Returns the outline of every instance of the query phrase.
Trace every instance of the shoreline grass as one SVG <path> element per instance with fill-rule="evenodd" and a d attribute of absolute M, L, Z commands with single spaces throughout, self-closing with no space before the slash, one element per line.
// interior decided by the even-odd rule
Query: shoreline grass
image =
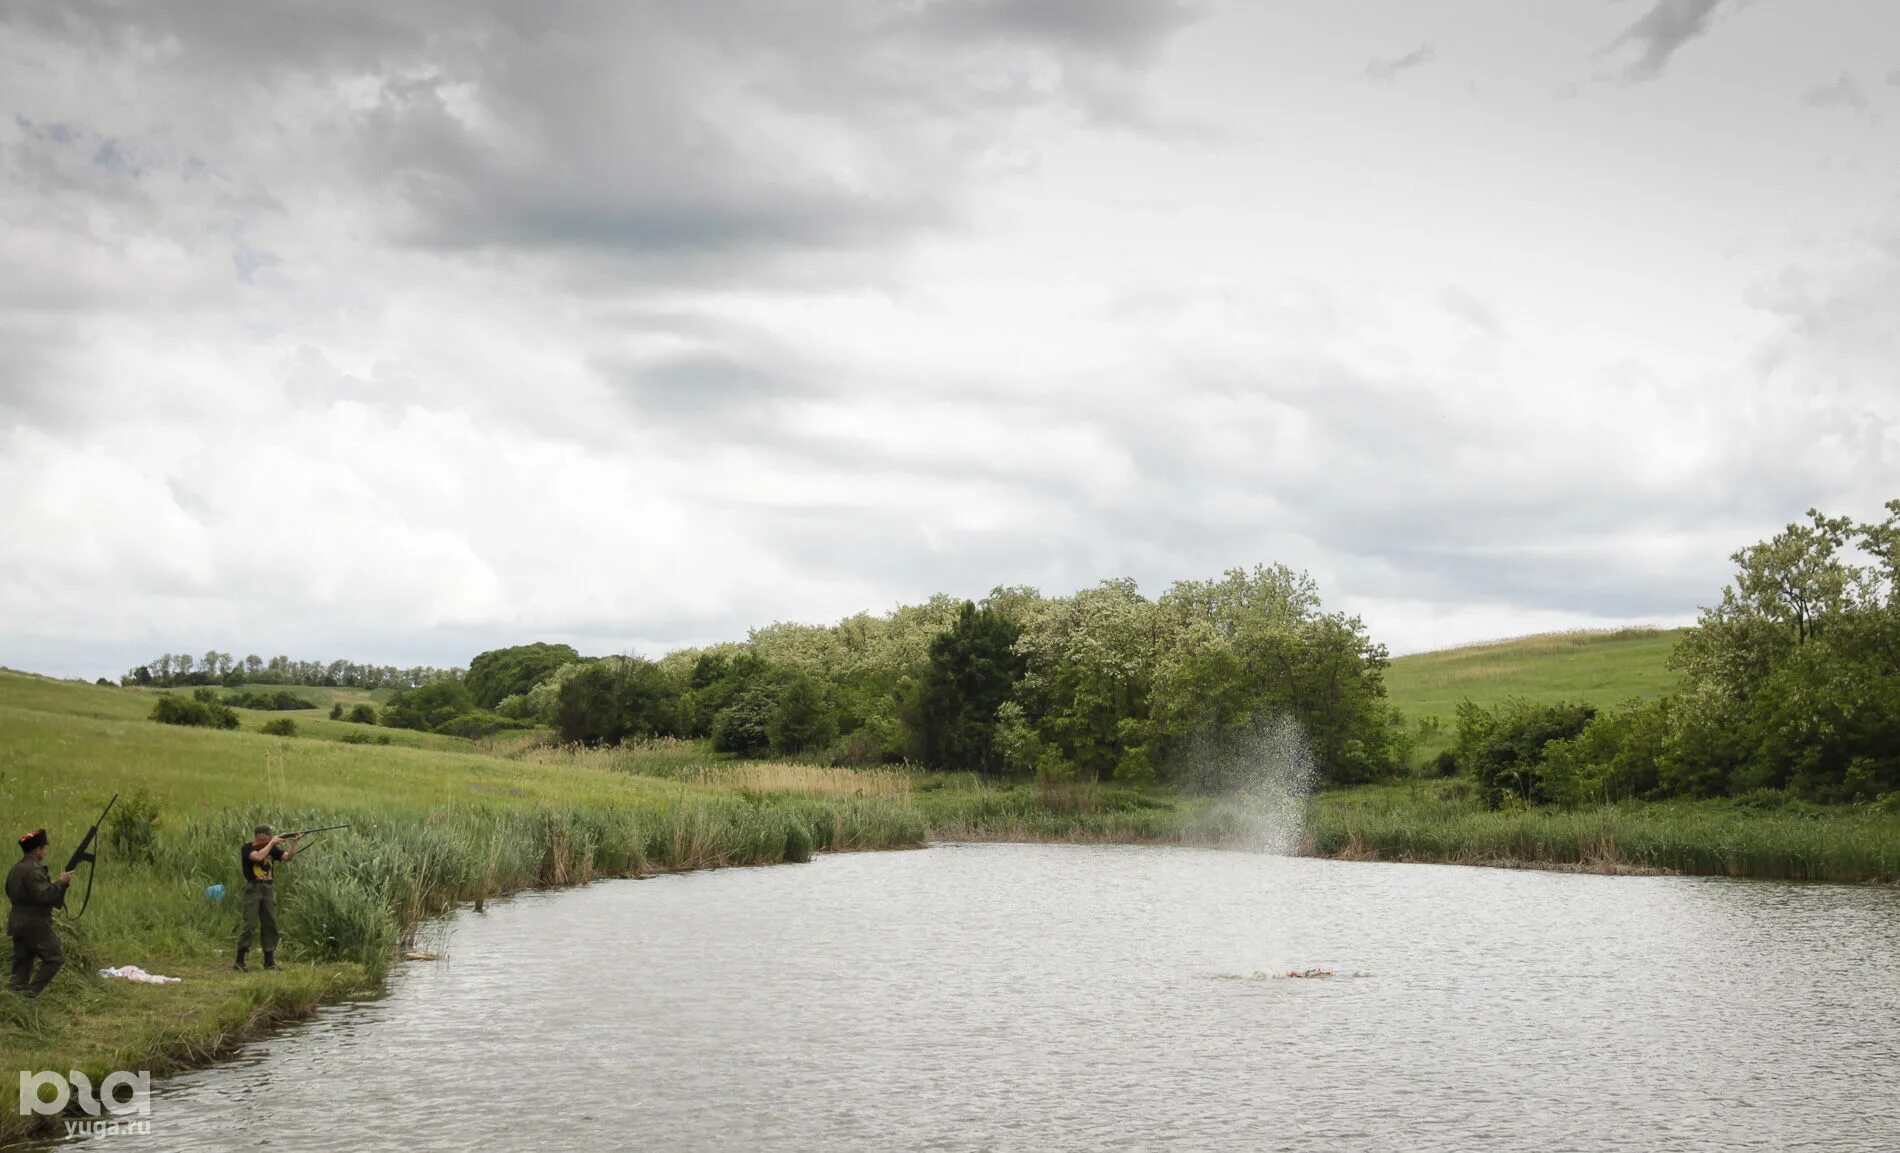
<path fill-rule="evenodd" d="M 1553 868 L 1613 874 L 1632 872 L 1845 883 L 1900 883 L 1900 814 L 1870 806 L 1824 808 L 1791 801 L 1777 809 L 1759 809 L 1727 800 L 1626 803 L 1572 811 L 1537 809 L 1492 812 L 1475 805 L 1467 781 L 1415 780 L 1317 795 L 1309 811 L 1304 849 L 1314 857 Z"/>
<path fill-rule="evenodd" d="M 853 770 L 808 764 L 730 761 L 691 741 L 646 742 L 614 749 L 584 749 L 511 733 L 506 741 L 381 746 L 163 726 L 146 721 L 152 695 L 0 672 L 0 806 L 16 823 L 49 827 L 57 866 L 111 793 L 147 796 L 158 814 L 149 839 L 126 846 L 107 834 L 91 910 L 77 926 L 62 925 L 69 965 L 37 1006 L 0 994 L 0 1049 L 21 1069 L 171 1071 L 211 1061 L 235 1044 L 332 1001 L 377 992 L 385 969 L 425 920 L 465 902 L 616 876 L 808 860 L 814 853 L 914 847 L 936 840 L 1260 846 L 1259 815 L 1234 800 L 1081 783 L 1053 786 L 895 768 Z M 1481 811 L 1462 781 L 1420 779 L 1319 794 L 1291 848 L 1321 857 L 1847 881 L 1900 879 L 1900 814 L 1788 804 L 1772 811 L 1723 802 L 1632 805 L 1570 813 Z M 354 828 L 318 838 L 282 871 L 280 973 L 230 971 L 237 921 L 235 892 L 207 901 L 207 885 L 235 887 L 237 849 L 256 820 L 299 826 L 351 822 Z M 97 977 L 98 968 L 129 963 L 187 979 L 183 985 L 139 987 Z M 34 1132 L 10 1094 L 0 1094 L 0 1147 Z"/>
<path fill-rule="evenodd" d="M 97 1078 L 117 1068 L 170 1070 L 210 1060 L 240 1038 L 341 997 L 376 990 L 386 968 L 424 920 L 463 902 L 617 876 L 808 860 L 817 852 L 922 846 L 928 830 L 903 798 L 828 790 L 763 791 L 644 777 L 607 762 L 502 760 L 465 741 L 442 747 L 380 746 L 161 725 L 145 720 L 152 695 L 0 672 L 0 807 L 17 823 L 49 827 L 56 870 L 110 795 L 121 793 L 120 818 L 148 803 L 157 819 L 146 828 L 106 826 L 91 906 L 80 922 L 60 918 L 68 965 L 36 1004 L 0 993 L 0 1049 L 17 1069 L 79 1070 Z M 317 837 L 279 872 L 280 971 L 239 974 L 230 969 L 237 928 L 237 855 L 252 826 L 262 819 L 283 828 L 350 822 L 353 828 Z M 46 1129 L 54 1120 L 21 1117 L 15 1096 L 1 1093 L 0 1145 Z M 179 985 L 139 986 L 98 977 L 100 967 L 126 964 L 187 979 Z M 212 884 L 227 886 L 223 901 L 206 899 Z"/>

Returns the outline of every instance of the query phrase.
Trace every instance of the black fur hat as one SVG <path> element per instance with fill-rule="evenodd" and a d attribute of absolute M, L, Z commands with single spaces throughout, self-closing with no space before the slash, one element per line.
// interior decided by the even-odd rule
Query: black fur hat
<path fill-rule="evenodd" d="M 36 849 L 49 843 L 48 835 L 44 829 L 38 829 L 20 838 L 19 842 L 23 854 L 30 853 Z"/>

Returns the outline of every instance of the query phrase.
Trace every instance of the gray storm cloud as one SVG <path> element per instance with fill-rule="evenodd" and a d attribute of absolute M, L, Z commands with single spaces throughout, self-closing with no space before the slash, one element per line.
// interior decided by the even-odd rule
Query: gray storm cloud
<path fill-rule="evenodd" d="M 1402 72 L 1429 64 L 1435 59 L 1435 53 L 1430 45 L 1424 45 L 1392 59 L 1375 59 L 1366 65 L 1366 75 L 1378 80 L 1389 80 Z"/>
<path fill-rule="evenodd" d="M 97 676 L 166 649 L 255 647 L 401 663 L 458 664 L 480 648 L 542 636 L 605 652 L 728 639 L 775 619 L 814 620 L 1010 583 L 1061 593 L 1127 574 L 1151 589 L 1263 561 L 1305 566 L 1397 648 L 1554 625 L 1683 620 L 1720 588 L 1728 552 L 1813 504 L 1870 516 L 1900 472 L 1892 376 L 1900 221 L 1838 207 L 1891 203 L 1893 151 L 1863 117 L 1814 115 L 1793 98 L 1821 77 L 1882 76 L 1885 60 L 1799 54 L 1771 5 L 1728 23 L 1717 3 L 1654 3 L 1637 16 L 1580 3 L 1509 38 L 1456 6 L 1393 5 L 1372 29 L 1321 3 L 1295 8 L 1134 0 L 824 0 L 812 4 L 76 3 L 16 5 L 0 14 L 0 543 L 0 663 Z M 1773 94 L 1742 112 L 1670 80 L 1547 98 L 1554 80 L 1585 74 L 1608 36 L 1634 79 L 1658 78 L 1699 37 L 1719 89 Z M 1884 44 L 1878 13 L 1868 26 L 1838 43 Z M 1168 125 L 1211 125 L 1180 148 Z"/>
<path fill-rule="evenodd" d="M 1654 4 L 1611 43 L 1610 50 L 1627 48 L 1634 51 L 1636 57 L 1623 70 L 1623 78 L 1634 81 L 1654 80 L 1662 74 L 1676 53 L 1688 44 L 1707 33 L 1725 0 L 1655 0 Z"/>

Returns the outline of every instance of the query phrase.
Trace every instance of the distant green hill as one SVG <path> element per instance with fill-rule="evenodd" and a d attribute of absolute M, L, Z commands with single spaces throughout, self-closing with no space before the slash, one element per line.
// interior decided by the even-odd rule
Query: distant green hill
<path fill-rule="evenodd" d="M 1420 757 L 1432 756 L 1448 745 L 1458 705 L 1467 698 L 1486 707 L 1515 696 L 1538 702 L 1580 701 L 1601 707 L 1658 695 L 1676 686 L 1679 675 L 1667 667 L 1667 658 L 1685 630 L 1629 629 L 1614 631 L 1544 634 L 1394 658 L 1385 676 L 1391 700 L 1411 718 L 1438 718 L 1443 733 L 1421 742 Z"/>

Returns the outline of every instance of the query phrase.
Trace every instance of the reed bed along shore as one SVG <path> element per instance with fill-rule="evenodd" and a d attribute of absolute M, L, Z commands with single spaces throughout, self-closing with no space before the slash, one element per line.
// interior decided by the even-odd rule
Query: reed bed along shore
<path fill-rule="evenodd" d="M 996 782 L 965 774 L 724 760 L 694 742 L 654 741 L 601 750 L 551 744 L 545 734 L 514 734 L 490 743 L 344 744 L 351 726 L 291 739 L 261 735 L 250 713 L 239 732 L 187 729 L 148 722 L 150 695 L 0 672 L 0 807 L 14 823 L 52 829 L 57 864 L 113 792 L 123 798 L 107 828 L 92 905 L 83 921 L 63 928 L 70 966 L 36 1005 L 0 996 L 0 1050 L 26 1070 L 176 1069 L 209 1060 L 249 1036 L 333 1000 L 376 992 L 383 972 L 427 918 L 458 904 L 527 889 L 685 869 L 806 861 L 816 852 L 916 847 L 931 840 L 1186 844 L 1299 851 L 1326 857 L 1848 881 L 1900 879 L 1900 815 L 1876 810 L 1716 803 L 1625 806 L 1569 813 L 1480 811 L 1463 782 L 1418 780 L 1318 794 L 1292 821 L 1243 801 L 1083 783 Z M 316 838 L 282 873 L 280 972 L 232 973 L 237 851 L 260 819 L 286 829 L 349 822 L 352 828 Z M 186 978 L 180 986 L 135 986 L 98 978 L 97 969 L 126 963 Z M 29 1131 L 12 1096 L 0 1093 L 0 1145 Z M 227 885 L 225 900 L 206 897 L 214 884 Z"/>
<path fill-rule="evenodd" d="M 872 796 L 748 798 L 693 789 L 610 807 L 459 808 L 400 814 L 357 808 L 315 811 L 312 824 L 351 822 L 352 828 L 316 838 L 279 871 L 280 972 L 237 974 L 229 968 L 239 917 L 232 875 L 249 813 L 238 809 L 190 819 L 154 838 L 147 859 L 115 862 L 100 878 L 84 920 L 63 928 L 69 965 L 38 1003 L 8 997 L 0 1011 L 0 1049 L 17 1069 L 78 1070 L 96 1078 L 119 1068 L 171 1070 L 215 1057 L 236 1041 L 339 997 L 371 992 L 425 919 L 461 903 L 528 889 L 580 884 L 600 878 L 717 867 L 807 861 L 817 852 L 922 846 L 927 831 L 915 811 Z M 128 986 L 96 976 L 101 967 L 130 963 L 187 979 L 174 987 Z M 0 1141 L 25 1133 L 29 1124 L 11 1100 L 0 1120 Z M 230 888 L 225 900 L 208 899 L 205 890 L 220 882 Z"/>
<path fill-rule="evenodd" d="M 114 792 L 121 798 L 101 834 L 101 856 L 90 906 L 82 920 L 61 924 L 69 965 L 37 1003 L 0 994 L 0 1050 L 16 1069 L 79 1070 L 97 1078 L 117 1068 L 168 1070 L 208 1060 L 244 1037 L 337 998 L 369 993 L 424 919 L 462 902 L 609 877 L 725 866 L 807 861 L 817 852 L 922 846 L 928 834 L 921 815 L 875 776 L 853 790 L 815 770 L 750 778 L 759 788 L 646 777 L 629 772 L 624 756 L 665 754 L 653 748 L 597 757 L 522 747 L 519 760 L 487 755 L 469 744 L 432 748 L 265 736 L 251 728 L 228 732 L 151 724 L 149 695 L 0 672 L 0 808 L 16 823 L 48 826 L 57 865 Z M 259 820 L 283 829 L 345 823 L 352 827 L 316 837 L 280 872 L 278 972 L 233 973 L 238 852 Z M 186 978 L 180 985 L 140 986 L 100 978 L 99 968 L 126 964 Z M 14 1096 L 0 1093 L 0 1144 L 30 1131 Z"/>
<path fill-rule="evenodd" d="M 1900 881 L 1900 815 L 1871 806 L 1821 808 L 1793 802 L 1778 808 L 1753 808 L 1730 801 L 1634 803 L 1571 811 L 1537 809 L 1491 812 L 1476 807 L 1459 781 L 1420 781 L 1342 791 L 1316 797 L 1308 812 L 1305 849 L 1313 855 L 1349 859 L 1553 867 L 1604 873 L 1664 873 L 1847 883 Z"/>

